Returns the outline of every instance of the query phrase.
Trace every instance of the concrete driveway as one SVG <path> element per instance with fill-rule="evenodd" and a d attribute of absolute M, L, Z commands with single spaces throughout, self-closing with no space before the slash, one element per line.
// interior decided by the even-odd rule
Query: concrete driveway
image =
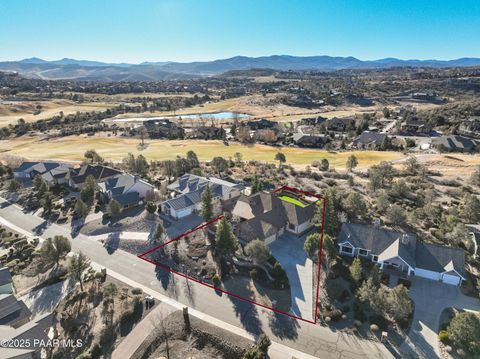
<path fill-rule="evenodd" d="M 435 281 L 414 277 L 410 289 L 410 296 L 415 304 L 415 309 L 412 324 L 406 340 L 400 347 L 400 351 L 409 357 L 414 358 L 440 358 L 437 333 L 438 333 L 440 317 L 443 310 L 450 307 L 473 311 L 480 311 L 480 299 L 474 298 L 463 295 L 458 287 Z"/>
<path fill-rule="evenodd" d="M 290 285 L 292 305 L 291 311 L 295 315 L 307 320 L 313 320 L 313 272 L 312 261 L 307 256 L 303 248 L 306 236 L 299 237 L 286 233 L 269 245 L 272 255 L 280 262 L 288 277 Z"/>
<path fill-rule="evenodd" d="M 167 216 L 163 215 L 160 216 L 167 235 L 171 239 L 173 239 L 198 226 L 203 223 L 203 219 L 197 214 L 192 214 L 186 217 L 176 220 Z"/>

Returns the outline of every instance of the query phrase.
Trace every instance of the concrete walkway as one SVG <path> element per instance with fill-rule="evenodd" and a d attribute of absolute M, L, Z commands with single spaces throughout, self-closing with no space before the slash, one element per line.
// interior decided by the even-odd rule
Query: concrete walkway
<path fill-rule="evenodd" d="M 111 358 L 114 359 L 120 359 L 131 358 L 132 356 L 156 327 L 155 323 L 159 322 L 178 309 L 168 304 L 161 302 L 139 323 L 135 326 L 131 332 L 127 335 L 113 352 Z"/>
<path fill-rule="evenodd" d="M 152 296 L 161 301 L 160 305 L 145 317 L 125 339 L 113 353 L 112 359 L 120 359 L 129 358 L 131 354 L 135 351 L 151 331 L 154 326 L 155 321 L 153 319 L 163 315 L 165 316 L 177 310 L 181 310 L 186 306 L 152 289 L 130 279 L 112 270 L 107 270 L 107 274 L 133 287 L 140 288 L 147 294 Z M 244 330 L 189 307 L 189 314 L 211 324 L 253 341 L 256 339 L 253 335 Z M 315 359 L 316 357 L 281 344 L 272 341 L 269 351 L 270 358 L 275 359 L 287 359 L 296 358 Z M 99 270 L 103 267 L 97 263 L 92 263 L 92 268 Z M 126 340 L 133 334 L 132 339 Z"/>
<path fill-rule="evenodd" d="M 473 311 L 480 311 L 480 299 L 466 296 L 460 291 L 459 287 L 417 277 L 414 277 L 410 289 L 410 296 L 415 303 L 414 314 L 410 330 L 405 341 L 400 347 L 400 351 L 410 358 L 440 358 L 440 354 L 437 335 L 439 327 L 440 316 L 444 309 L 451 307 Z"/>

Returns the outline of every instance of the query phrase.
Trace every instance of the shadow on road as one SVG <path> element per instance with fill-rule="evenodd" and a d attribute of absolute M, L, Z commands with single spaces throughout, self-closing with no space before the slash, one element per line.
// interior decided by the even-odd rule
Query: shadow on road
<path fill-rule="evenodd" d="M 269 326 L 271 330 L 274 335 L 281 339 L 288 339 L 292 340 L 298 338 L 298 330 L 299 324 L 296 320 L 285 315 L 276 312 L 272 312 L 269 316 Z"/>
<path fill-rule="evenodd" d="M 32 231 L 34 235 L 42 235 L 43 233 L 47 228 L 49 224 L 50 223 L 46 220 L 43 221 L 43 222 L 33 228 Z"/>
<path fill-rule="evenodd" d="M 262 325 L 259 319 L 257 307 L 256 305 L 248 302 L 229 295 L 228 297 L 234 306 L 234 310 L 237 317 L 239 317 L 241 323 L 245 330 L 255 336 L 259 336 L 262 332 Z M 241 281 L 234 277 L 224 282 L 224 286 L 226 291 L 233 293 L 249 300 L 254 300 L 253 295 L 255 294 L 247 287 L 248 281 Z"/>
<path fill-rule="evenodd" d="M 120 241 L 120 232 L 114 232 L 110 233 L 105 241 L 104 246 L 106 249 L 108 254 L 112 254 L 118 249 Z"/>

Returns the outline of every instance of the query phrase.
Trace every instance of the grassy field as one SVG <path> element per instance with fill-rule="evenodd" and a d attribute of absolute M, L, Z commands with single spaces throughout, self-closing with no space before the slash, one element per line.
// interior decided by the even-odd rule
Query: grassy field
<path fill-rule="evenodd" d="M 21 118 L 28 122 L 32 122 L 52 117 L 59 114 L 61 110 L 66 115 L 73 114 L 78 112 L 102 111 L 114 107 L 117 103 L 93 102 L 76 103 L 66 100 L 54 100 L 50 101 L 25 101 L 2 103 L 0 105 L 0 127 L 16 123 Z M 36 111 L 36 105 L 42 106 L 41 112 L 37 115 L 32 114 Z"/>
<path fill-rule="evenodd" d="M 160 160 L 175 159 L 177 155 L 184 157 L 189 150 L 195 151 L 200 160 L 211 160 L 214 156 L 232 157 L 236 152 L 240 152 L 245 160 L 256 160 L 276 163 L 274 156 L 281 149 L 262 145 L 246 146 L 238 144 L 225 145 L 220 141 L 207 141 L 187 140 L 183 141 L 153 140 L 147 141 L 148 147 L 142 151 L 138 151 L 137 146 L 139 142 L 137 139 L 89 137 L 76 136 L 50 140 L 39 140 L 35 138 L 25 138 L 0 142 L 0 154 L 6 154 L 19 156 L 33 160 L 52 159 L 78 161 L 83 159 L 84 152 L 89 149 L 94 149 L 107 160 L 118 161 L 125 157 L 127 153 L 142 154 L 149 160 Z M 315 160 L 328 159 L 331 167 L 344 168 L 347 158 L 353 153 L 357 156 L 360 168 L 370 166 L 384 160 L 394 160 L 404 157 L 402 153 L 394 152 L 360 151 L 354 152 L 342 152 L 336 153 L 319 150 L 292 148 L 282 148 L 281 150 L 286 156 L 288 164 L 304 166 L 309 165 Z"/>

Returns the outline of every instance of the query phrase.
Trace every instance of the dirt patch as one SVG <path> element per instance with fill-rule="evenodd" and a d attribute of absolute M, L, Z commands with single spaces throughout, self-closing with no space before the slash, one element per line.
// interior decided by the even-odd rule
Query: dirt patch
<path fill-rule="evenodd" d="M 153 331 L 132 357 L 132 359 L 155 359 L 163 357 L 167 357 L 167 346 L 170 359 L 183 359 L 187 358 L 204 359 L 218 358 L 225 359 L 240 359 L 244 351 L 251 343 L 249 340 L 231 333 L 194 317 L 190 316 L 191 332 L 186 332 L 182 313 L 178 311 L 171 314 L 163 320 L 163 324 Z"/>

